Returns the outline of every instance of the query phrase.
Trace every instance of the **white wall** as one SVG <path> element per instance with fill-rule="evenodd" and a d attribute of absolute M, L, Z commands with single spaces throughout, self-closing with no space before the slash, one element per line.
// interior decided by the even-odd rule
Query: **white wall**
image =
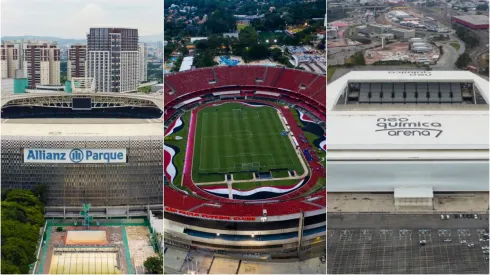
<path fill-rule="evenodd" d="M 489 165 L 488 161 L 463 161 L 439 162 L 429 161 L 425 162 L 419 161 L 415 162 L 382 162 L 370 161 L 342 162 L 328 161 L 327 165 L 328 169 L 327 176 L 327 188 L 328 192 L 393 192 L 395 187 L 433 187 L 434 192 L 449 191 L 489 191 Z"/>

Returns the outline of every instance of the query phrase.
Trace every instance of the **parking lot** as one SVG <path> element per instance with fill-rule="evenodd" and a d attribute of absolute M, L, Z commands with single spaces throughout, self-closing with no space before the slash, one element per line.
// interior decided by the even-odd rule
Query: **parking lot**
<path fill-rule="evenodd" d="M 365 227 L 353 228 L 353 217 L 334 219 L 329 215 L 328 226 L 327 274 L 358 274 L 362 273 L 381 274 L 489 274 L 488 254 L 483 254 L 482 247 L 488 246 L 488 241 L 483 236 L 488 226 L 488 216 L 479 219 L 455 219 L 445 220 L 437 219 L 432 215 L 391 215 L 389 219 L 395 222 L 383 223 L 376 219 L 381 215 L 357 215 L 357 222 Z M 418 224 L 412 221 L 417 218 L 421 219 Z M 426 227 L 419 226 L 425 221 Z M 420 241 L 425 241 L 425 245 L 421 245 Z M 395 226 L 396 221 L 401 226 Z M 371 227 L 368 222 L 372 222 Z"/>

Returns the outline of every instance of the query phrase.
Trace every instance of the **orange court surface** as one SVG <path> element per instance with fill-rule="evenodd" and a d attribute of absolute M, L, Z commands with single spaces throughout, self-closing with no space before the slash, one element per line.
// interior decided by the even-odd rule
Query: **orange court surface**
<path fill-rule="evenodd" d="M 106 245 L 110 242 L 108 242 L 107 229 L 103 230 L 70 230 L 66 232 L 65 238 L 65 245 Z"/>

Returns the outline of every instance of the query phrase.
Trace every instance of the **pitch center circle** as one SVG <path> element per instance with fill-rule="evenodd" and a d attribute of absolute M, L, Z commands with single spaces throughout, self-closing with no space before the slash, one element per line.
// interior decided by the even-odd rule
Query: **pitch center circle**
<path fill-rule="evenodd" d="M 239 130 L 231 132 L 230 136 L 233 138 L 237 140 L 246 140 L 252 138 L 253 135 L 252 132 L 245 130 Z"/>

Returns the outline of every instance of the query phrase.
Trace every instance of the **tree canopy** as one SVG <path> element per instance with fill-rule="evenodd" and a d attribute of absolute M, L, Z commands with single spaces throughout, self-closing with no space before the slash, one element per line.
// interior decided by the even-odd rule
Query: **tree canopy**
<path fill-rule="evenodd" d="M 228 13 L 221 9 L 218 9 L 209 16 L 208 19 L 204 25 L 206 29 L 207 34 L 218 34 L 235 31 L 236 27 L 236 19 L 232 14 Z"/>
<path fill-rule="evenodd" d="M 146 270 L 146 274 L 163 274 L 163 258 L 161 254 L 159 256 L 151 257 L 147 258 L 143 264 Z"/>
<path fill-rule="evenodd" d="M 267 58 L 269 55 L 269 51 L 267 46 L 262 44 L 256 44 L 249 47 L 247 47 L 243 53 L 242 57 L 246 62 L 254 60 L 259 60 Z"/>
<path fill-rule="evenodd" d="M 39 238 L 39 229 L 43 226 L 44 220 L 44 214 L 43 205 L 39 199 L 31 191 L 18 189 L 8 191 L 2 190 L 1 215 L 1 228 L 2 232 L 1 239 L 1 273 L 6 274 L 25 274 L 29 272 L 29 265 L 37 260 L 35 255 L 37 242 Z M 39 196 L 43 194 L 43 188 L 38 188 Z"/>
<path fill-rule="evenodd" d="M 239 35 L 239 39 L 240 43 L 243 47 L 249 47 L 253 45 L 257 44 L 258 38 L 257 32 L 256 32 L 255 28 L 251 26 L 248 26 L 246 27 L 240 31 Z"/>
<path fill-rule="evenodd" d="M 487 4 L 480 4 L 482 5 L 478 5 L 476 8 L 476 10 L 483 11 L 487 11 L 489 9 L 489 5 Z"/>
<path fill-rule="evenodd" d="M 476 46 L 480 43 L 478 36 L 472 32 L 460 26 L 455 26 L 457 36 L 463 41 L 465 42 L 468 47 L 468 48 L 472 48 Z"/>
<path fill-rule="evenodd" d="M 471 61 L 471 57 L 466 52 L 462 54 L 458 57 L 458 58 L 455 64 L 458 68 L 464 68 L 469 65 Z"/>

